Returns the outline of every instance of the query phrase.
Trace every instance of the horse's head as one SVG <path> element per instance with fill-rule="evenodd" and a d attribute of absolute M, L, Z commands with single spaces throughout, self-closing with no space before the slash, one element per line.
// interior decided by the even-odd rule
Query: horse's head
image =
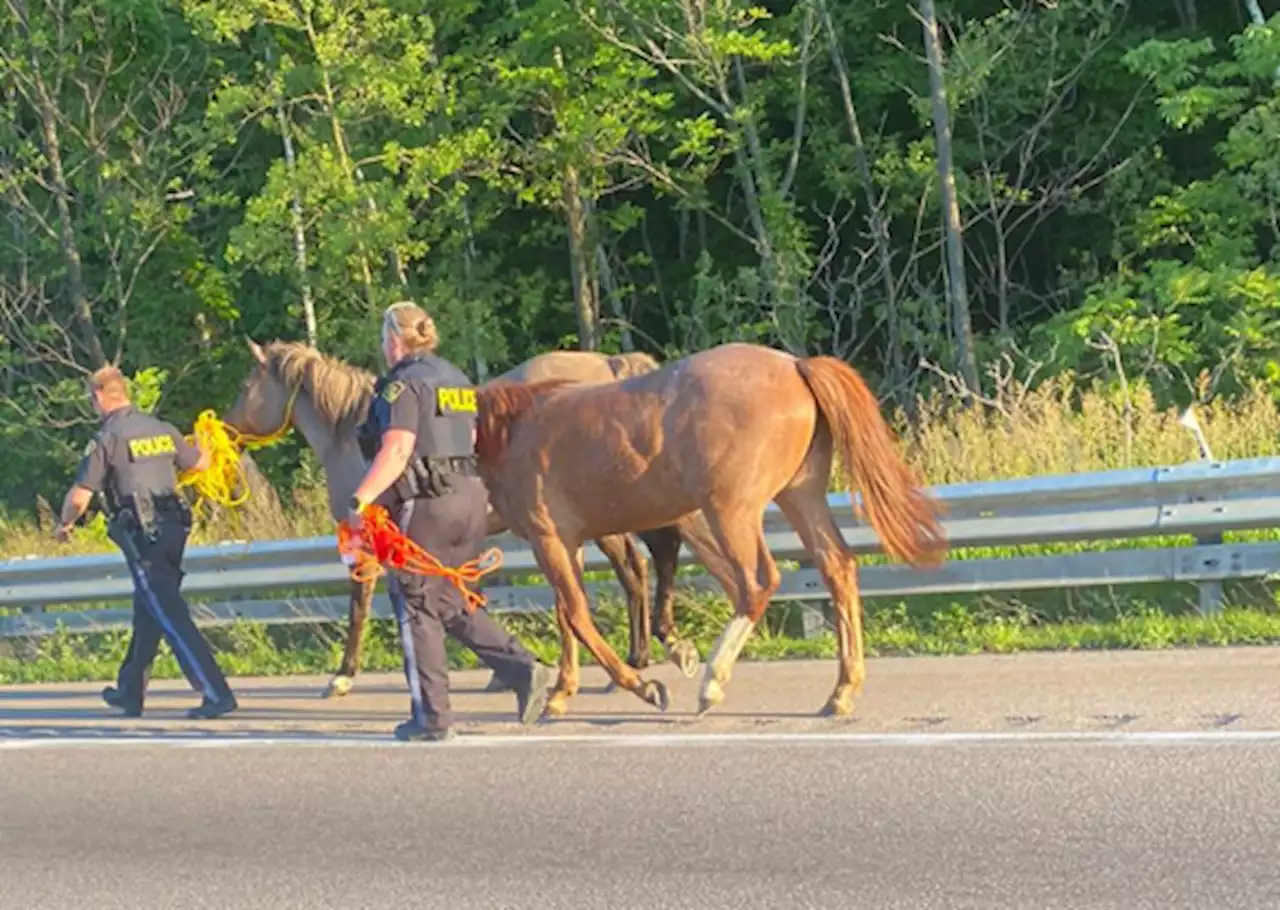
<path fill-rule="evenodd" d="M 608 358 L 608 364 L 616 379 L 621 380 L 653 372 L 659 369 L 661 365 L 655 358 L 648 354 L 641 352 L 630 352 L 622 354 L 613 355 Z"/>
<path fill-rule="evenodd" d="M 288 409 L 292 390 L 273 367 L 271 358 L 263 348 L 251 339 L 246 340 L 253 358 L 253 365 L 243 383 L 241 393 L 234 404 L 224 417 L 225 422 L 240 432 L 251 436 L 264 436 L 272 434 L 282 427 L 289 417 Z"/>

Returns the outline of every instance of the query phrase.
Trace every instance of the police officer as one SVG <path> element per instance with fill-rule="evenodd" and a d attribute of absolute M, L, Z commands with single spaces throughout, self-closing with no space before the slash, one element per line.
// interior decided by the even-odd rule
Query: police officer
<path fill-rule="evenodd" d="M 386 309 L 382 327 L 382 353 L 390 370 L 378 380 L 366 422 L 360 429 L 361 446 L 370 465 L 351 502 L 349 525 L 358 529 L 363 511 L 373 502 L 385 506 L 402 531 L 446 566 L 457 566 L 479 555 L 486 533 L 488 492 L 477 475 L 474 449 L 476 400 L 472 384 L 462 371 L 434 354 L 439 340 L 433 320 L 417 305 L 403 301 Z M 516 695 L 521 722 L 531 724 L 542 714 L 556 671 L 540 663 L 484 611 L 468 613 L 461 593 L 445 578 L 392 571 L 387 584 L 399 624 L 412 709 L 411 718 L 395 729 L 397 739 L 437 741 L 453 737 L 445 635 L 446 631 L 475 652 Z"/>
<path fill-rule="evenodd" d="M 208 469 L 209 456 L 187 442 L 175 427 L 132 407 L 125 378 L 117 368 L 108 366 L 93 373 L 88 383 L 93 405 L 102 420 L 101 430 L 89 445 L 63 503 L 57 537 L 65 543 L 74 524 L 83 516 L 96 492 L 102 494 L 108 515 L 109 536 L 121 547 L 135 582 L 133 628 L 128 652 L 119 670 L 116 687 L 106 687 L 102 694 L 107 704 L 134 718 L 142 714 L 145 691 L 161 637 L 166 639 L 190 685 L 204 696 L 201 704 L 187 712 L 191 719 L 213 719 L 234 710 L 238 704 L 207 643 L 192 620 L 188 605 L 180 593 L 183 554 L 191 526 L 191 512 L 176 489 L 176 470 Z"/>

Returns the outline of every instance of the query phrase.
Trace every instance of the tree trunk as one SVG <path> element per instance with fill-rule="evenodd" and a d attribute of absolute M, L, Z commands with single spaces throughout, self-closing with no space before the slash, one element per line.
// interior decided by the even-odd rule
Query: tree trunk
<path fill-rule="evenodd" d="M 475 236 L 471 218 L 469 201 L 464 197 L 462 201 L 462 212 L 466 227 L 466 241 L 463 254 L 464 284 L 464 292 L 469 296 L 474 276 L 474 265 L 478 255 L 475 243 Z M 488 364 L 480 340 L 481 332 L 475 323 L 474 314 L 469 312 L 467 322 L 470 330 L 472 354 L 477 383 L 482 384 L 487 381 L 489 373 Z"/>
<path fill-rule="evenodd" d="M 820 0 L 820 11 L 828 40 L 829 50 L 839 86 L 847 123 L 853 143 L 855 163 L 863 183 L 868 210 L 868 221 L 880 266 L 884 288 L 888 337 L 889 384 L 895 388 L 906 381 L 903 348 L 888 222 L 880 202 L 876 199 L 874 178 L 853 99 L 848 72 L 825 0 Z"/>
<path fill-rule="evenodd" d="M 1190 29 L 1194 29 L 1198 28 L 1198 14 L 1195 0 L 1174 0 L 1174 5 L 1181 25 Z"/>
<path fill-rule="evenodd" d="M 630 327 L 625 317 L 621 299 L 609 265 L 607 254 L 602 244 L 595 244 L 595 260 L 604 295 L 608 297 L 614 317 L 618 320 L 620 332 L 620 343 L 624 352 L 631 352 L 635 350 L 634 342 Z"/>
<path fill-rule="evenodd" d="M 937 150 L 937 162 L 946 239 L 947 285 L 950 299 L 959 370 L 969 392 L 978 392 L 979 384 L 970 310 L 967 295 L 963 241 L 951 148 L 951 135 L 942 56 L 934 0 L 919 0 L 929 70 L 933 120 Z"/>
<path fill-rule="evenodd" d="M 344 131 L 338 116 L 336 96 L 328 69 L 322 66 L 320 71 L 326 111 L 330 121 L 334 147 L 342 167 L 344 176 L 354 191 L 359 194 L 357 178 L 346 143 Z M 361 274 L 367 302 L 372 306 L 375 301 L 371 268 L 369 262 L 369 255 L 363 239 L 357 239 L 357 248 L 360 256 Z M 318 46 L 319 37 L 315 31 L 314 26 L 309 16 L 305 21 L 307 35 L 313 49 Z"/>
<path fill-rule="evenodd" d="M 765 219 L 762 197 L 769 192 L 767 165 L 764 161 L 762 145 L 753 118 L 741 117 L 740 124 L 745 142 L 745 151 L 740 147 L 735 149 L 735 158 L 741 174 L 740 181 L 749 218 L 757 237 L 757 251 L 774 281 L 781 279 L 776 264 L 776 257 L 767 223 Z M 745 76 L 742 71 L 740 62 L 735 57 L 734 68 L 743 106 L 747 104 Z M 722 84 L 720 90 L 722 101 L 728 109 L 738 112 L 741 108 L 734 100 L 727 86 Z"/>
<path fill-rule="evenodd" d="M 1244 4 L 1252 22 L 1256 25 L 1261 26 L 1265 25 L 1267 20 L 1263 13 L 1257 0 L 1244 0 Z M 1274 80 L 1280 84 L 1280 66 L 1274 70 Z"/>
<path fill-rule="evenodd" d="M 623 351 L 630 352 L 635 350 L 633 337 L 624 311 L 623 302 L 610 266 L 607 252 L 603 243 L 596 241 L 593 244 L 593 262 L 598 280 L 596 284 L 596 295 L 597 306 L 601 307 L 605 299 L 609 301 L 611 311 L 620 331 L 620 345 Z M 596 201 L 588 198 L 583 202 L 589 225 L 595 223 Z"/>
<path fill-rule="evenodd" d="M 579 327 L 579 347 L 584 350 L 597 350 L 599 345 L 599 308 L 592 277 L 589 249 L 587 212 L 582 198 L 579 171 L 576 166 L 569 164 L 564 169 L 562 193 L 568 228 L 570 256 L 575 304 Z"/>
<path fill-rule="evenodd" d="M 276 93 L 276 109 L 282 137 L 286 166 L 292 192 L 291 211 L 295 257 L 302 298 L 305 325 L 308 342 L 312 347 L 318 347 L 318 328 L 308 273 L 308 258 L 295 154 L 291 137 L 291 121 L 287 116 L 282 93 Z M 267 55 L 270 64 L 271 52 L 268 48 Z"/>
<path fill-rule="evenodd" d="M 28 46 L 32 70 L 30 74 L 35 90 L 37 112 L 40 119 L 44 151 L 48 160 L 49 180 L 59 221 L 59 245 L 67 272 L 67 286 L 72 305 L 73 320 L 94 368 L 107 364 L 105 352 L 95 325 L 84 279 L 82 259 L 78 247 L 70 204 L 71 194 L 65 173 L 58 130 L 57 110 L 44 79 L 36 46 L 31 40 L 25 3 L 20 2 L 15 5 L 19 16 L 19 27 L 22 38 Z"/>

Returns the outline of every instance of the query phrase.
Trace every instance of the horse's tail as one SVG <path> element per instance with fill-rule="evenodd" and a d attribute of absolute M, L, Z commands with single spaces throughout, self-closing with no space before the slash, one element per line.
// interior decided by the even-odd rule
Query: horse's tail
<path fill-rule="evenodd" d="M 897 439 L 883 418 L 877 400 L 860 375 L 842 360 L 821 356 L 798 361 L 798 370 L 808 385 L 832 433 L 834 445 L 847 473 L 850 491 L 861 489 L 864 510 L 889 555 L 917 566 L 931 566 L 939 564 L 948 547 L 937 517 L 941 506 L 928 494 L 897 449 Z"/>

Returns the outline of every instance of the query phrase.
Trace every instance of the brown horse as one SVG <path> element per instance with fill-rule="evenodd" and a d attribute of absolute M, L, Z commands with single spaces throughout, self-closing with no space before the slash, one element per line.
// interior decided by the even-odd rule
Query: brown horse
<path fill-rule="evenodd" d="M 530 542 L 542 571 L 555 590 L 562 639 L 561 675 L 547 712 L 561 714 L 577 685 L 576 668 L 566 663 L 570 636 L 577 636 L 620 687 L 665 711 L 670 701 L 664 686 L 624 665 L 594 627 L 576 556 L 587 539 L 678 524 L 700 510 L 710 532 L 705 539 L 685 538 L 736 607 L 708 662 L 700 695 L 700 713 L 720 703 L 734 663 L 781 581 L 763 534 L 763 510 L 776 501 L 819 568 L 834 605 L 840 662 L 837 682 L 823 713 L 850 715 L 866 676 L 856 566 L 826 501 L 827 486 L 836 450 L 847 471 L 850 489 L 861 487 L 863 507 L 888 554 L 916 565 L 938 565 L 947 549 L 933 502 L 904 462 L 874 396 L 856 371 L 834 357 L 801 358 L 756 345 L 730 344 L 707 350 L 622 382 L 585 385 L 495 383 L 480 390 L 477 452 L 493 506 L 511 521 L 511 531 Z"/>
<path fill-rule="evenodd" d="M 264 347 L 248 342 L 255 362 L 239 397 L 224 419 L 242 433 L 265 435 L 289 425 L 298 430 L 321 461 L 325 474 L 330 513 L 335 522 L 345 518 L 347 502 L 367 467 L 356 440 L 356 428 L 366 415 L 375 377 L 370 373 L 323 354 L 304 344 L 276 341 Z M 687 677 L 696 674 L 700 659 L 694 645 L 676 635 L 673 612 L 675 574 L 681 539 L 674 527 L 647 531 L 643 538 L 653 557 L 659 581 L 652 619 L 649 613 L 647 567 L 630 535 L 611 535 L 596 541 L 612 564 L 626 594 L 631 630 L 630 664 L 640 670 L 649 665 L 649 633 L 656 619 L 659 641 Z M 607 381 L 656 369 L 658 363 L 644 354 L 612 356 L 582 352 L 552 352 L 535 357 L 498 379 L 555 379 L 573 381 Z M 351 691 L 360 663 L 364 631 L 376 584 L 352 580 L 349 593 L 349 620 L 343 658 L 324 695 L 341 696 Z M 505 531 L 504 519 L 490 508 L 489 534 Z M 577 666 L 576 643 L 572 657 Z M 490 690 L 502 687 L 491 681 Z M 692 533 L 701 531 L 694 522 Z"/>
<path fill-rule="evenodd" d="M 674 619 L 675 580 L 682 537 L 681 529 L 670 526 L 644 531 L 638 535 L 649 551 L 657 574 L 657 584 L 652 610 L 649 605 L 647 566 L 630 534 L 608 535 L 595 541 L 608 559 L 624 590 L 627 599 L 630 637 L 627 664 L 635 669 L 644 669 L 650 665 L 649 639 L 653 635 L 686 677 L 694 677 L 700 662 L 695 644 L 678 636 Z M 615 381 L 651 372 L 659 368 L 658 361 L 643 352 L 609 355 L 588 351 L 552 351 L 537 355 L 490 381 L 532 383 L 555 380 L 579 383 Z M 491 505 L 487 530 L 490 536 L 509 530 L 508 525 Z M 706 534 L 705 525 L 693 519 L 683 523 L 686 533 L 697 536 Z M 492 692 L 504 687 L 495 674 L 488 687 Z M 577 643 L 571 639 L 573 666 L 578 666 Z"/>

